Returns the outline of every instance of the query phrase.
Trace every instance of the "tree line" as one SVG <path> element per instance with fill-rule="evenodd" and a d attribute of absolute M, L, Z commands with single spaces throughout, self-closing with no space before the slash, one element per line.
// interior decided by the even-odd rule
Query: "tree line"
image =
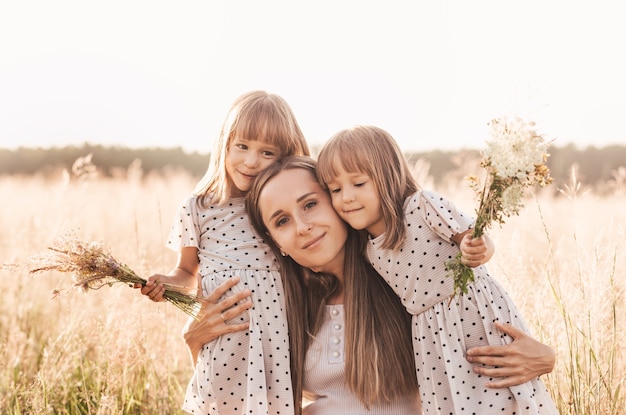
<path fill-rule="evenodd" d="M 126 169 L 138 159 L 141 163 L 141 168 L 144 174 L 153 173 L 161 174 L 168 169 L 181 169 L 196 177 L 201 177 L 207 169 L 210 154 L 189 153 L 180 148 L 142 148 L 136 149 L 117 146 L 109 147 L 85 143 L 81 146 L 73 146 L 50 148 L 36 148 L 0 149 L 0 175 L 30 175 L 35 174 L 48 175 L 63 169 L 71 170 L 76 160 L 91 154 L 91 161 L 102 175 L 109 176 L 122 169 Z M 626 173 L 626 146 L 616 145 L 597 148 L 592 146 L 582 149 L 572 144 L 559 147 L 549 147 L 550 156 L 548 162 L 555 184 L 560 185 L 570 182 L 572 167 L 576 169 L 577 179 L 587 186 L 602 190 L 613 182 L 623 180 Z M 415 162 L 421 159 L 428 162 L 430 175 L 436 184 L 444 179 L 448 173 L 462 167 L 465 163 L 480 159 L 480 152 L 476 150 L 438 151 L 406 153 L 409 162 Z M 313 148 L 314 153 L 319 149 Z"/>

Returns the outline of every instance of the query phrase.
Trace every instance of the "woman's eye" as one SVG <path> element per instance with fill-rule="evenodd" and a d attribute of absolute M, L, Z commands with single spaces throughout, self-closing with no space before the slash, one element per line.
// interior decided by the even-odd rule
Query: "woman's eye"
<path fill-rule="evenodd" d="M 317 203 L 314 201 L 310 201 L 306 203 L 305 204 L 304 206 L 305 210 L 308 210 L 316 206 Z"/>
<path fill-rule="evenodd" d="M 279 218 L 276 222 L 276 226 L 279 227 L 287 223 L 288 222 L 287 218 Z"/>

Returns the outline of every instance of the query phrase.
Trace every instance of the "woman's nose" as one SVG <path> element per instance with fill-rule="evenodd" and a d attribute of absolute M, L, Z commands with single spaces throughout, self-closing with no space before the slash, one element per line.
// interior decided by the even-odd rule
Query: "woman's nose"
<path fill-rule="evenodd" d="M 312 228 L 312 224 L 305 220 L 299 219 L 297 221 L 297 230 L 298 234 L 305 234 L 309 232 Z"/>

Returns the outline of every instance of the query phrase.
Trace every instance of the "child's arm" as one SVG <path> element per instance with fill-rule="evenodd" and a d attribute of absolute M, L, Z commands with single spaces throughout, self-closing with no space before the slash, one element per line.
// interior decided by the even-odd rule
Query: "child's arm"
<path fill-rule="evenodd" d="M 250 290 L 243 290 L 218 302 L 219 299 L 231 288 L 239 282 L 239 277 L 233 277 L 223 283 L 214 290 L 203 302 L 202 308 L 198 316 L 198 320 L 190 318 L 184 327 L 182 333 L 189 350 L 193 365 L 195 366 L 199 352 L 203 345 L 211 341 L 224 334 L 245 330 L 249 327 L 249 322 L 234 324 L 226 324 L 225 320 L 233 317 L 250 308 L 252 304 L 249 298 L 251 294 Z"/>
<path fill-rule="evenodd" d="M 452 240 L 458 244 L 462 254 L 462 262 L 472 268 L 477 267 L 489 261 L 493 255 L 495 250 L 493 242 L 489 236 L 485 234 L 479 238 L 471 238 L 472 229 L 469 229 L 452 237 Z"/>
<path fill-rule="evenodd" d="M 176 267 L 166 275 L 160 274 L 154 274 L 148 277 L 145 285 L 135 284 L 135 288 L 141 288 L 141 293 L 156 302 L 165 300 L 163 296 L 165 289 L 161 283 L 166 283 L 180 288 L 185 287 L 194 292 L 194 294 L 198 294 L 199 286 L 198 281 L 196 276 L 199 268 L 198 249 L 193 247 L 182 247 L 179 253 Z"/>
<path fill-rule="evenodd" d="M 521 384 L 553 370 L 556 361 L 555 352 L 551 347 L 539 342 L 524 332 L 510 325 L 496 322 L 496 327 L 512 337 L 514 341 L 508 345 L 496 346 L 484 346 L 468 349 L 466 358 L 471 363 L 481 363 L 491 367 L 474 366 L 475 372 L 487 377 L 504 377 L 501 381 L 485 383 L 488 388 L 503 388 Z"/>

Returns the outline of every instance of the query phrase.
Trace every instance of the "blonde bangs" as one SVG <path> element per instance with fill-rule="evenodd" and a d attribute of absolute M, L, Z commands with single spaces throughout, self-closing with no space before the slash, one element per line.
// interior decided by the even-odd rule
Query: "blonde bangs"
<path fill-rule="evenodd" d="M 291 155 L 309 155 L 308 148 L 303 148 L 306 144 L 302 133 L 285 102 L 283 106 L 273 101 L 271 96 L 266 99 L 249 102 L 239 113 L 237 118 L 232 122 L 227 145 L 229 145 L 231 140 L 236 137 L 251 141 L 259 141 L 281 148 L 282 156 Z"/>
<path fill-rule="evenodd" d="M 318 158 L 318 180 L 324 185 L 331 183 L 338 174 L 339 167 L 350 173 L 360 172 L 367 175 L 372 179 L 381 202 L 381 211 L 386 227 L 386 236 L 383 242 L 383 248 L 397 248 L 400 244 L 405 235 L 403 206 L 406 198 L 418 190 L 418 186 L 399 147 L 391 135 L 383 129 L 373 126 L 358 125 L 339 132 L 329 139 L 320 152 Z"/>
<path fill-rule="evenodd" d="M 340 167 L 349 173 L 354 173 L 358 172 L 373 176 L 371 159 L 372 155 L 372 149 L 367 144 L 360 140 L 351 139 L 355 130 L 344 130 L 330 139 L 318 156 L 317 172 L 319 181 L 325 184 L 332 181 L 338 174 L 337 168 Z"/>

